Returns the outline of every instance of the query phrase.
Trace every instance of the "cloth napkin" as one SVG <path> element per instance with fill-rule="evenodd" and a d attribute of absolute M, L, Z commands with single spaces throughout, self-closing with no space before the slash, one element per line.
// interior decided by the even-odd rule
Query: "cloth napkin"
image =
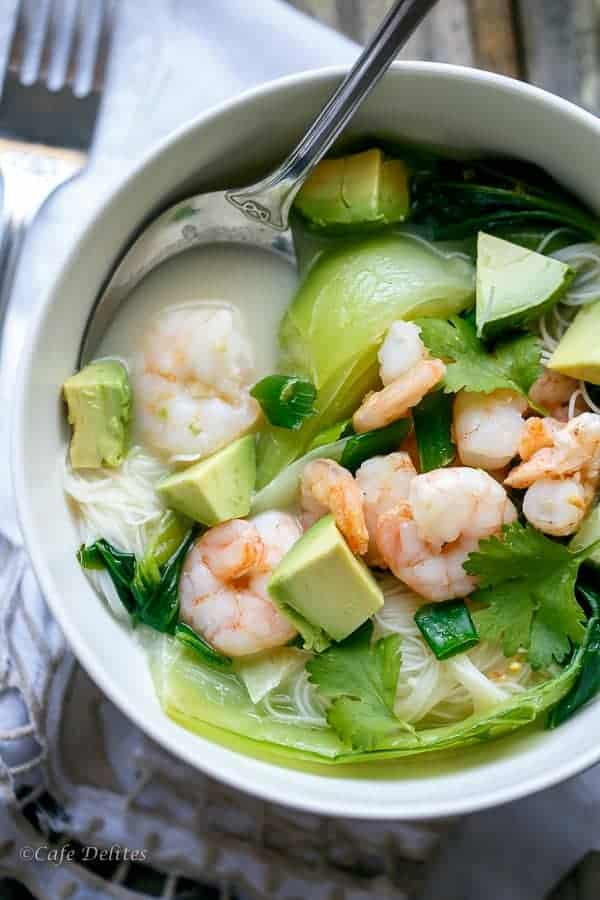
<path fill-rule="evenodd" d="M 71 655 L 42 598 L 21 545 L 5 459 L 0 480 L 0 871 L 25 882 L 37 899 L 76 895 L 87 900 L 131 897 L 124 862 L 113 871 L 110 885 L 76 860 L 55 864 L 44 850 L 32 861 L 30 851 L 44 844 L 32 822 L 48 834 L 73 838 L 94 849 L 118 844 L 146 852 L 145 862 L 167 874 L 162 897 L 174 896 L 178 877 L 184 875 L 225 890 L 233 881 L 257 898 L 402 898 L 419 894 L 428 900 L 543 900 L 555 882 L 588 850 L 600 846 L 600 776 L 597 769 L 536 797 L 449 823 L 419 825 L 336 821 L 285 810 L 224 787 L 172 759 L 135 729 L 91 683 Z M 130 0 L 121 4 L 104 112 L 89 170 L 50 199 L 29 232 L 11 306 L 4 342 L 3 409 L 9 408 L 14 373 L 28 320 L 43 299 L 71 246 L 104 196 L 155 141 L 209 106 L 261 82 L 295 71 L 354 60 L 359 48 L 276 0 L 201 0 Z M 0 14 L 0 41 L 9 31 L 12 6 L 4 0 Z M 5 414 L 0 419 L 0 449 L 5 453 L 9 427 Z"/>

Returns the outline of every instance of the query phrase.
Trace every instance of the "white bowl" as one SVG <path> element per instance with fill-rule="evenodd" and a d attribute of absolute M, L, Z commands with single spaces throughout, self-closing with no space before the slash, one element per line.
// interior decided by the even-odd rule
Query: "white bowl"
<path fill-rule="evenodd" d="M 268 84 L 214 110 L 165 140 L 106 202 L 73 251 L 35 323 L 25 354 L 18 388 L 14 459 L 17 500 L 24 535 L 35 569 L 52 610 L 83 666 L 116 704 L 145 731 L 172 752 L 211 775 L 268 799 L 326 814 L 381 818 L 417 819 L 461 813 L 498 804 L 559 782 L 600 759 L 600 703 L 591 704 L 565 725 L 550 733 L 535 729 L 449 756 L 426 755 L 417 759 L 367 766 L 290 768 L 235 752 L 235 739 L 220 741 L 217 734 L 202 738 L 184 730 L 162 714 L 143 655 L 126 628 L 118 624 L 92 590 L 74 558 L 78 539 L 61 487 L 61 462 L 68 437 L 59 387 L 73 369 L 82 332 L 91 305 L 110 268 L 142 222 L 172 199 L 201 189 L 238 183 L 285 154 L 343 75 L 338 69 L 307 73 Z M 600 213 L 600 182 L 597 164 L 600 141 L 600 120 L 571 104 L 525 84 L 475 70 L 428 63 L 395 64 L 352 123 L 352 132 L 390 135 L 450 147 L 514 155 L 535 161 Z"/>

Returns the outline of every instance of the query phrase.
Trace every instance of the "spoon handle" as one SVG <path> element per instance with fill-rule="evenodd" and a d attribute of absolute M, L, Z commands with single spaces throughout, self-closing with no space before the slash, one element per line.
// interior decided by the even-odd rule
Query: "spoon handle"
<path fill-rule="evenodd" d="M 247 217 L 278 230 L 287 230 L 289 212 L 296 195 L 313 168 L 321 160 L 348 123 L 362 102 L 386 71 L 399 51 L 437 0 L 397 0 L 365 48 L 353 67 L 326 104 L 306 133 L 285 161 L 272 173 L 256 184 L 244 189 L 227 192 L 227 198 Z"/>

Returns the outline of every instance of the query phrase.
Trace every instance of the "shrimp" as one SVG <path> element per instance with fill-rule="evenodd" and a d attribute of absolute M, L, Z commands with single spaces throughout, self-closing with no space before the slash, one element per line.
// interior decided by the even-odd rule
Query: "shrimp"
<path fill-rule="evenodd" d="M 429 357 L 420 336 L 420 329 L 412 322 L 396 321 L 391 325 L 379 351 L 380 374 L 384 388 L 367 396 L 352 418 L 355 431 L 359 433 L 383 427 L 402 417 L 413 407 L 441 380 L 445 373 L 445 365 L 441 360 Z"/>
<path fill-rule="evenodd" d="M 455 397 L 453 417 L 454 435 L 460 461 L 466 466 L 479 467 L 489 471 L 493 471 L 504 468 L 516 455 L 525 424 L 523 416 L 528 404 L 523 396 L 511 390 L 498 390 L 488 394 L 462 391 Z"/>
<path fill-rule="evenodd" d="M 543 418 L 535 417 L 530 417 L 525 423 L 517 449 L 518 454 L 523 461 L 529 460 L 538 450 L 553 447 L 556 434 L 561 427 L 561 422 L 550 417 Z"/>
<path fill-rule="evenodd" d="M 527 489 L 523 503 L 523 512 L 528 521 L 542 532 L 556 536 L 566 536 L 576 531 L 595 496 L 600 478 L 600 414 L 582 413 L 564 424 L 550 418 L 535 418 L 529 419 L 518 449 L 523 461 L 512 469 L 503 483 L 511 487 Z"/>
<path fill-rule="evenodd" d="M 356 474 L 356 482 L 362 495 L 364 514 L 369 536 L 369 545 L 366 557 L 367 564 L 385 568 L 385 563 L 377 548 L 376 531 L 379 518 L 383 513 L 407 499 L 410 483 L 417 473 L 408 452 L 396 452 L 385 456 L 372 457 L 361 465 Z"/>
<path fill-rule="evenodd" d="M 410 483 L 407 501 L 387 510 L 378 519 L 376 537 L 378 549 L 393 574 L 426 599 L 436 601 L 467 596 L 477 587 L 477 579 L 464 571 L 463 564 L 471 551 L 476 550 L 480 539 L 499 532 L 502 526 L 516 519 L 517 514 L 503 487 L 491 476 L 482 470 L 464 467 L 448 467 L 417 475 Z"/>
<path fill-rule="evenodd" d="M 333 515 L 337 525 L 344 536 L 352 552 L 361 556 L 368 550 L 369 536 L 364 515 L 360 490 L 351 473 L 331 459 L 316 459 L 307 464 L 303 472 L 301 482 L 301 503 L 304 511 L 303 524 L 307 528 L 330 511 Z"/>
<path fill-rule="evenodd" d="M 296 635 L 296 630 L 270 599 L 267 586 L 273 570 L 302 533 L 299 522 L 287 513 L 264 512 L 251 520 L 233 520 L 216 526 L 203 534 L 192 547 L 185 560 L 179 586 L 181 618 L 220 652 L 233 657 L 253 654 L 286 644 Z"/>
<path fill-rule="evenodd" d="M 579 386 L 575 379 L 560 373 L 545 369 L 530 388 L 529 397 L 533 404 L 547 411 L 553 418 L 566 422 L 569 417 L 569 404 L 573 393 L 577 391 Z M 585 405 L 579 402 L 579 412 Z"/>
<path fill-rule="evenodd" d="M 144 440 L 155 450 L 172 461 L 202 458 L 244 434 L 254 426 L 260 415 L 259 405 L 249 392 L 253 377 L 253 363 L 250 348 L 231 307 L 212 304 L 178 307 L 159 315 L 150 325 L 143 339 L 142 348 L 134 366 L 133 377 L 136 414 Z"/>
<path fill-rule="evenodd" d="M 564 536 L 574 533 L 580 524 L 587 507 L 585 490 L 578 476 L 561 479 L 542 478 L 531 485 L 526 492 L 523 501 L 523 515 L 538 531 L 555 536 Z"/>

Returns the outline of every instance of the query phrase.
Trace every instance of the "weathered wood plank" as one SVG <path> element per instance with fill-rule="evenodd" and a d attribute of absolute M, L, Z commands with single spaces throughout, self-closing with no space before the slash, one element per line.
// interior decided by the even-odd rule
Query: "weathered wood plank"
<path fill-rule="evenodd" d="M 522 75 L 512 4 L 511 0 L 470 0 L 475 62 L 478 67 L 515 77 Z"/>
<path fill-rule="evenodd" d="M 525 59 L 525 75 L 531 82 L 597 111 L 600 109 L 600 73 L 598 62 L 600 55 L 600 4 L 594 0 L 520 0 L 518 5 Z"/>
<path fill-rule="evenodd" d="M 440 0 L 439 5 L 431 12 L 402 52 L 400 58 L 436 60 L 469 65 L 473 64 L 474 60 L 469 13 L 467 0 Z M 328 24 L 338 28 L 358 42 L 364 43 L 390 7 L 392 0 L 289 0 L 297 7 Z"/>

